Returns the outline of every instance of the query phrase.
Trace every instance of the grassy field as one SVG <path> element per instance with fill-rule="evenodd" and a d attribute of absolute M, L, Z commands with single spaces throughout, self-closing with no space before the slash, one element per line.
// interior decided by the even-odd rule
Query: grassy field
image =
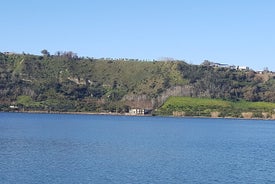
<path fill-rule="evenodd" d="M 171 97 L 155 112 L 159 115 L 163 115 L 186 116 L 195 116 L 218 117 L 225 117 L 248 118 L 275 118 L 275 103 L 261 102 L 253 102 L 241 101 L 235 102 L 218 99 L 201 98 L 183 97 Z"/>

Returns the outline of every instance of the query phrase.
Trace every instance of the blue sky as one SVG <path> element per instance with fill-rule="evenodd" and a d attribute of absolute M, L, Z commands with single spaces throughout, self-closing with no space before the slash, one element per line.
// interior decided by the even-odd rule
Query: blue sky
<path fill-rule="evenodd" d="M 194 64 L 200 64 L 206 59 L 211 61 L 235 65 L 248 66 L 255 70 L 261 70 L 266 67 L 275 72 L 275 1 L 271 0 L 172 0 L 51 0 L 44 1 L 39 0 L 1 0 L 0 23 L 0 52 L 8 51 L 40 54 L 41 49 L 46 49 L 53 54 L 57 51 L 75 51 L 79 56 L 123 58 L 147 59 L 151 60 L 166 57 L 182 60 Z"/>

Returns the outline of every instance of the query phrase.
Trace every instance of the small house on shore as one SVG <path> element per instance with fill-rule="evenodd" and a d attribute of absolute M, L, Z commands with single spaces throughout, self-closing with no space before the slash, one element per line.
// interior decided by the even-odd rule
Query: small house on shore
<path fill-rule="evenodd" d="M 151 111 L 147 109 L 137 108 L 132 108 L 134 109 L 129 109 L 129 115 L 142 115 L 149 114 Z"/>

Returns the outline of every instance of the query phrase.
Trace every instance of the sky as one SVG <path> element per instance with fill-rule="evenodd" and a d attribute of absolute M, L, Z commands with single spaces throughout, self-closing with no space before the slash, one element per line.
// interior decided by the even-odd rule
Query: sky
<path fill-rule="evenodd" d="M 263 70 L 266 66 L 270 70 L 275 71 L 275 0 L 269 0 L 46 0 L 0 0 L 0 52 L 10 51 L 20 53 L 41 54 L 41 50 L 46 49 L 53 55 L 58 51 L 73 51 L 79 56 L 99 58 L 123 58 L 147 60 L 156 60 L 167 57 L 185 61 L 191 64 L 200 64 L 205 60 L 239 66 L 247 66 L 255 70 Z"/>

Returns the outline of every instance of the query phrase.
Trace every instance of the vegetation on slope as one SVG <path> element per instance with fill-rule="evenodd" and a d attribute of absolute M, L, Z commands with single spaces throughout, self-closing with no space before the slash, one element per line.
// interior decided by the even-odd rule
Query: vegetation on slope
<path fill-rule="evenodd" d="M 200 98 L 184 97 L 170 97 L 158 110 L 156 113 L 160 115 L 164 115 L 187 116 L 194 116 L 217 117 L 234 117 L 239 118 L 243 117 L 248 118 L 275 118 L 275 103 L 265 102 L 256 102 L 238 101 L 236 102 L 219 99 Z"/>
<path fill-rule="evenodd" d="M 160 107 L 169 96 L 205 97 L 211 99 L 222 99 L 230 101 L 271 102 L 275 102 L 275 78 L 272 73 L 259 74 L 251 70 L 247 71 L 234 70 L 227 68 L 218 68 L 202 65 L 190 65 L 183 61 L 142 61 L 130 59 L 112 59 L 104 58 L 100 59 L 79 57 L 73 52 L 58 52 L 52 56 L 44 49 L 41 56 L 28 54 L 0 53 L 0 111 L 10 110 L 10 105 L 18 106 L 20 110 L 72 111 L 113 112 L 126 112 L 131 108 L 141 108 L 154 109 Z"/>

